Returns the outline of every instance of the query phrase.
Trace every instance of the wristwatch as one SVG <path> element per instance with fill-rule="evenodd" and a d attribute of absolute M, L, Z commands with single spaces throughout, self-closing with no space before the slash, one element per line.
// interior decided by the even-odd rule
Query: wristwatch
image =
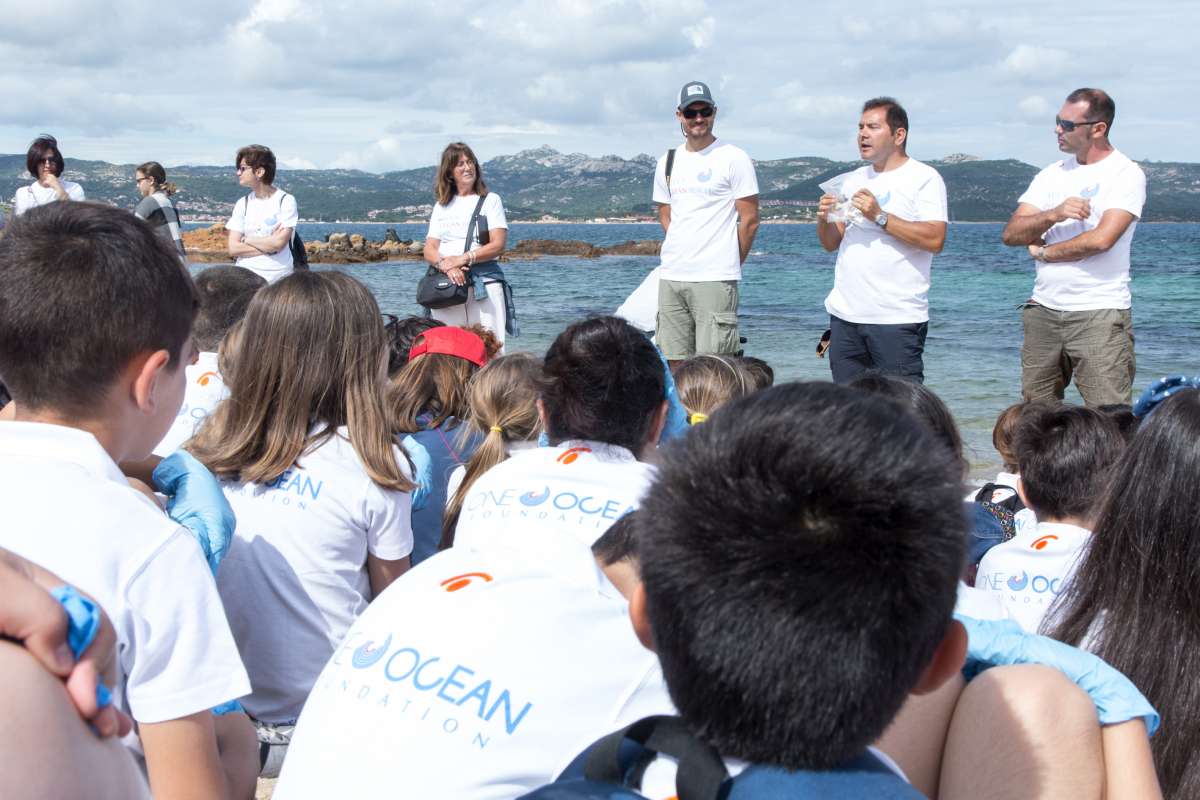
<path fill-rule="evenodd" d="M 1035 260 L 1042 262 L 1046 262 L 1045 256 L 1046 250 L 1046 246 L 1044 245 L 1038 249 L 1036 258 Z"/>
<path fill-rule="evenodd" d="M 887 224 L 889 219 L 888 213 L 881 211 L 880 214 L 875 217 L 874 222 L 882 228 L 886 229 Z"/>

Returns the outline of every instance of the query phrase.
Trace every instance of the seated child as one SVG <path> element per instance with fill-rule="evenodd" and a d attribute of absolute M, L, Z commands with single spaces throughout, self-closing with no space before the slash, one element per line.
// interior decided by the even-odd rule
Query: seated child
<path fill-rule="evenodd" d="M 1014 447 L 1020 474 L 1017 487 L 1023 501 L 1037 516 L 1037 525 L 1018 532 L 1015 537 L 990 549 L 980 562 L 974 586 L 998 597 L 1010 615 L 1027 631 L 1036 631 L 1044 615 L 1073 573 L 1075 562 L 1085 546 L 1111 470 L 1124 449 L 1124 442 L 1114 421 L 1097 410 L 1072 406 L 1032 406 L 1022 413 Z"/>
<path fill-rule="evenodd" d="M 681 362 L 674 368 L 673 375 L 678 396 L 688 415 L 689 424 L 694 425 L 704 422 L 716 409 L 733 399 L 744 396 L 758 389 L 754 376 L 741 364 L 739 359 L 720 355 L 700 354 Z"/>
<path fill-rule="evenodd" d="M 257 290 L 267 284 L 265 279 L 248 269 L 229 265 L 210 267 L 197 274 L 194 279 L 199 299 L 199 309 L 193 329 L 193 338 L 199 351 L 196 363 L 187 366 L 187 390 L 172 427 L 154 450 L 154 454 L 165 457 L 179 448 L 198 428 L 200 424 L 228 394 L 218 367 L 218 349 L 227 332 L 241 319 L 251 299 Z"/>
<path fill-rule="evenodd" d="M 253 791 L 253 778 L 227 778 L 221 758 L 251 755 L 219 752 L 212 709 L 251 690 L 206 561 L 195 538 L 126 482 L 116 463 L 146 458 L 172 423 L 185 391 L 186 367 L 195 357 L 190 334 L 197 301 L 194 285 L 173 249 L 128 212 L 96 204 L 71 202 L 38 208 L 14 221 L 0 241 L 0 370 L 16 404 L 16 421 L 5 422 L 0 437 L 0 545 L 47 568 L 95 599 L 111 616 L 120 647 L 113 701 L 137 722 L 137 738 L 155 798 L 245 796 Z"/>
<path fill-rule="evenodd" d="M 774 371 L 768 362 L 760 358 L 749 356 L 738 356 L 733 359 L 740 365 L 752 376 L 756 390 L 766 389 L 774 385 L 775 377 Z"/>
<path fill-rule="evenodd" d="M 430 328 L 446 326 L 444 323 L 429 317 L 414 315 L 400 317 L 390 314 L 383 314 L 386 319 L 385 330 L 389 346 L 388 367 L 389 378 L 395 378 L 408 362 L 409 352 L 416 337 Z"/>
<path fill-rule="evenodd" d="M 186 447 L 221 479 L 224 492 L 238 519 L 237 530 L 216 581 L 254 689 L 242 704 L 257 724 L 265 776 L 277 775 L 291 730 L 320 670 L 368 602 L 408 568 L 412 542 L 410 502 L 411 466 L 395 440 L 384 400 L 387 349 L 382 318 L 369 290 L 350 276 L 333 271 L 301 271 L 262 288 L 253 298 L 240 325 L 241 345 L 232 355 L 225 377 L 231 395 L 205 421 Z"/>

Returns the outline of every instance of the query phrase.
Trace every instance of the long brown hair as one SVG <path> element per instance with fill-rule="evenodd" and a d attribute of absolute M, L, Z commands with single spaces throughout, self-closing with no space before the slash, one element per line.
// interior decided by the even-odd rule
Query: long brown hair
<path fill-rule="evenodd" d="M 542 373 L 540 359 L 528 353 L 516 353 L 492 360 L 474 376 L 469 385 L 470 416 L 471 428 L 464 428 L 464 437 L 474 428 L 485 436 L 467 463 L 463 480 L 447 504 L 443 519 L 443 534 L 439 549 L 446 549 L 453 544 L 454 533 L 465 497 L 478 477 L 508 458 L 507 448 L 510 443 L 535 439 L 542 430 L 536 405 Z"/>
<path fill-rule="evenodd" d="M 145 177 L 149 178 L 153 181 L 155 193 L 160 191 L 171 197 L 179 190 L 174 183 L 167 182 L 165 170 L 160 163 L 153 161 L 148 161 L 135 168 L 135 173 L 140 173 Z"/>
<path fill-rule="evenodd" d="M 457 193 L 457 187 L 453 174 L 453 170 L 464 153 L 472 163 L 475 169 L 474 193 L 481 196 L 488 191 L 482 175 L 481 165 L 469 146 L 461 142 L 452 142 L 444 149 L 434 181 L 434 191 L 437 202 L 443 206 L 448 205 Z"/>
<path fill-rule="evenodd" d="M 467 397 L 467 385 L 479 369 L 474 363 L 456 356 L 440 353 L 425 353 L 408 362 L 405 366 L 391 381 L 388 400 L 397 430 L 403 433 L 414 433 L 427 428 L 437 428 L 452 417 L 461 422 L 468 416 L 470 407 Z M 420 424 L 417 418 L 426 413 L 432 414 L 432 420 L 425 425 Z"/>
<path fill-rule="evenodd" d="M 369 477 L 383 488 L 410 492 L 414 487 L 397 461 L 393 430 L 385 403 L 385 369 L 387 350 L 381 314 L 370 291 L 360 282 L 340 272 L 297 272 L 260 290 L 251 302 L 237 334 L 242 344 L 222 362 L 230 395 L 205 421 L 186 448 L 219 477 L 260 483 L 273 480 L 346 426 L 349 440 Z"/>

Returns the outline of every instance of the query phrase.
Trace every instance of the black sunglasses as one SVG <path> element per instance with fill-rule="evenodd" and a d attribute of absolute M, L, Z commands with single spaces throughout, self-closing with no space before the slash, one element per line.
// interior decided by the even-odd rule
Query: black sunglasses
<path fill-rule="evenodd" d="M 1086 121 L 1074 122 L 1076 121 L 1065 120 L 1056 116 L 1055 120 L 1056 126 L 1061 127 L 1063 131 L 1068 133 L 1074 131 L 1076 127 L 1084 125 L 1092 125 L 1104 121 L 1102 120 Z"/>
<path fill-rule="evenodd" d="M 685 118 L 690 120 L 699 116 L 706 119 L 711 117 L 714 112 L 714 108 L 710 106 L 704 106 L 700 108 L 684 108 L 681 112 Z"/>

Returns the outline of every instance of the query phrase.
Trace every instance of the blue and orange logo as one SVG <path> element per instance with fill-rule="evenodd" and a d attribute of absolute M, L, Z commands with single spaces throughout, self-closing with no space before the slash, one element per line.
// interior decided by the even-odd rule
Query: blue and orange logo
<path fill-rule="evenodd" d="M 1051 534 L 1040 537 L 1031 543 L 1030 547 L 1032 549 L 1040 551 L 1046 548 L 1051 541 L 1057 541 L 1059 537 Z"/>
<path fill-rule="evenodd" d="M 211 371 L 207 371 L 198 376 L 196 383 L 201 386 L 207 386 L 213 378 L 219 378 L 218 373 Z"/>
<path fill-rule="evenodd" d="M 592 453 L 591 448 L 585 447 L 573 447 L 566 450 L 555 459 L 559 464 L 566 465 L 574 463 L 582 453 Z"/>
<path fill-rule="evenodd" d="M 389 634 L 385 640 L 377 647 L 372 647 L 373 642 L 369 641 L 357 648 L 353 653 L 351 661 L 354 668 L 364 669 L 373 665 L 382 659 L 386 653 L 392 641 L 392 636 Z"/>

